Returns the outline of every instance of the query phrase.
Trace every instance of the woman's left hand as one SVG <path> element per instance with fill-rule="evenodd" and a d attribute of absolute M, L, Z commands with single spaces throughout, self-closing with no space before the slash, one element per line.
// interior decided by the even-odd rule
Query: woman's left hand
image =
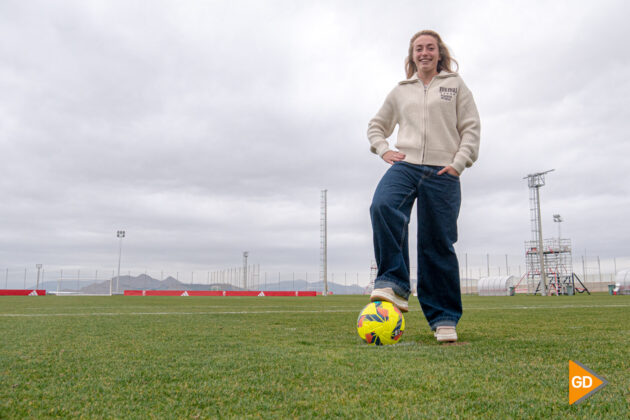
<path fill-rule="evenodd" d="M 445 173 L 449 173 L 451 175 L 459 177 L 460 175 L 454 168 L 450 166 L 446 166 L 437 173 L 437 175 L 441 175 Z"/>

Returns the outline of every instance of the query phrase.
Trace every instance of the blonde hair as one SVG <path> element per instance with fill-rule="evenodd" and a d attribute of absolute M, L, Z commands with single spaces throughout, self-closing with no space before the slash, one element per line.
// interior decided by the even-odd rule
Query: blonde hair
<path fill-rule="evenodd" d="M 417 67 L 413 59 L 413 44 L 417 38 L 423 35 L 428 35 L 434 37 L 437 41 L 440 58 L 438 62 L 437 69 L 438 73 L 443 70 L 452 73 L 458 70 L 459 66 L 456 60 L 450 56 L 450 51 L 437 32 L 430 30 L 423 30 L 413 35 L 409 44 L 408 55 L 405 61 L 405 67 L 407 78 L 411 78 L 417 71 Z M 455 69 L 452 68 L 453 64 L 455 65 Z"/>

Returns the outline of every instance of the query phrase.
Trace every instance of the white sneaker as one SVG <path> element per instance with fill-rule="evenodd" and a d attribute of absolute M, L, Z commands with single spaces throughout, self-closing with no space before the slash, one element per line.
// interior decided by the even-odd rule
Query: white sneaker
<path fill-rule="evenodd" d="M 408 300 L 398 295 L 394 292 L 392 288 L 380 288 L 378 289 L 374 289 L 371 294 L 370 301 L 386 301 L 391 303 L 395 306 L 402 312 L 408 312 Z"/>
<path fill-rule="evenodd" d="M 434 335 L 438 342 L 456 342 L 458 338 L 457 335 L 455 326 L 439 326 L 434 333 Z"/>

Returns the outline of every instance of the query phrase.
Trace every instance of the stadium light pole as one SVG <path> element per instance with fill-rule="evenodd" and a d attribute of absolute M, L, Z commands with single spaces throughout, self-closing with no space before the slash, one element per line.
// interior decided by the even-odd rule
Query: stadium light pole
<path fill-rule="evenodd" d="M 328 296 L 327 267 L 327 189 L 321 191 L 320 214 L 320 280 L 323 284 L 323 296 Z"/>
<path fill-rule="evenodd" d="M 37 275 L 36 290 L 40 289 L 39 288 L 40 273 L 42 266 L 42 264 L 36 264 L 37 271 Z"/>
<path fill-rule="evenodd" d="M 118 294 L 119 290 L 119 286 L 120 270 L 121 262 L 122 244 L 122 240 L 125 236 L 125 231 L 123 230 L 118 230 L 117 232 L 117 236 L 119 239 L 119 256 L 118 263 L 117 284 L 116 291 Z M 111 290 L 111 283 L 110 285 L 110 292 Z"/>
<path fill-rule="evenodd" d="M 563 220 L 560 214 L 554 214 L 553 217 L 553 221 L 557 223 L 558 223 L 558 238 L 559 244 L 558 244 L 560 247 L 561 233 L 561 222 L 563 222 Z"/>

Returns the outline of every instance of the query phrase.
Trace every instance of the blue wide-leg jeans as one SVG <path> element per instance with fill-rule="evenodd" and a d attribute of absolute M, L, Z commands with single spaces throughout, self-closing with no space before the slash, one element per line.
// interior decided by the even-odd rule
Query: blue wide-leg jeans
<path fill-rule="evenodd" d="M 395 293 L 405 298 L 410 296 L 410 278 L 408 236 L 408 226 L 413 205 L 417 199 L 418 235 L 417 243 L 418 269 L 417 289 L 419 302 L 430 327 L 434 330 L 439 326 L 456 326 L 462 314 L 462 309 L 458 260 L 453 245 L 457 240 L 457 222 L 461 200 L 459 177 L 448 174 L 436 175 L 444 167 L 409 164 L 405 162 L 396 162 L 385 174 L 377 186 L 370 209 L 372 223 L 375 254 L 378 270 L 374 288 L 392 288 Z"/>

